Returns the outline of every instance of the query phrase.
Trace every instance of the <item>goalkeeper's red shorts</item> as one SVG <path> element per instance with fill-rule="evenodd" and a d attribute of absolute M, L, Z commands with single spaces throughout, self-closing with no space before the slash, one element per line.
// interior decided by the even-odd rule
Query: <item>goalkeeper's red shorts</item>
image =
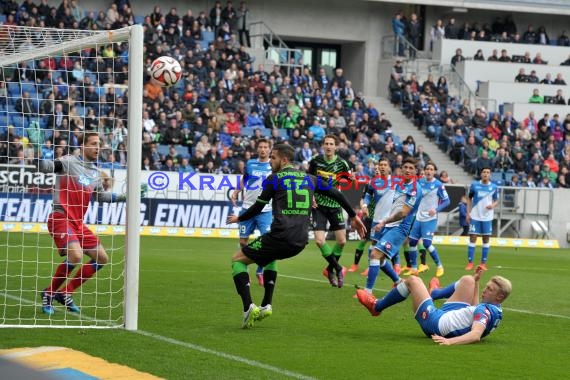
<path fill-rule="evenodd" d="M 74 221 L 68 220 L 65 214 L 55 212 L 49 215 L 47 223 L 48 230 L 54 241 L 56 246 L 59 250 L 59 254 L 62 256 L 66 255 L 66 249 L 71 242 L 78 242 L 83 249 L 94 249 L 100 244 L 99 240 L 91 230 L 81 221 Z"/>

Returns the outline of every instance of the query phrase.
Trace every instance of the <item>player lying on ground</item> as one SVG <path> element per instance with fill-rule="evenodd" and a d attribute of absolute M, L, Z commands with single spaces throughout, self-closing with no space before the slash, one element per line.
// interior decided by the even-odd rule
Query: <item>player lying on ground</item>
<path fill-rule="evenodd" d="M 257 238 L 234 254 L 232 261 L 232 273 L 236 289 L 242 300 L 244 314 L 242 328 L 251 328 L 256 320 L 264 319 L 272 314 L 272 298 L 277 276 L 276 260 L 288 259 L 300 253 L 308 243 L 308 234 L 312 200 L 314 193 L 325 193 L 340 204 L 353 219 L 353 224 L 361 237 L 365 235 L 365 227 L 341 192 L 333 187 L 327 187 L 325 183 L 319 183 L 315 177 L 293 168 L 294 150 L 289 145 L 281 144 L 275 146 L 271 152 L 270 161 L 273 173 L 265 181 L 262 192 L 254 204 L 241 216 L 230 215 L 227 219 L 228 224 L 240 222 L 250 219 L 261 212 L 266 204 L 272 200 L 273 221 L 269 232 Z M 247 264 L 256 263 L 264 268 L 264 296 L 260 308 L 253 303 L 250 292 L 250 285 Z"/>
<path fill-rule="evenodd" d="M 423 332 L 435 342 L 443 345 L 466 344 L 478 342 L 497 328 L 502 320 L 502 310 L 501 305 L 513 290 L 510 280 L 500 276 L 493 276 L 486 285 L 479 301 L 479 284 L 483 269 L 479 266 L 474 275 L 462 276 L 460 280 L 443 288 L 439 288 L 439 280 L 435 276 L 430 282 L 430 292 L 419 277 L 412 276 L 400 283 L 381 299 L 376 299 L 373 295 L 362 289 L 357 289 L 357 296 L 360 303 L 366 307 L 373 316 L 379 316 L 383 310 L 405 300 L 408 296 L 412 296 L 415 318 L 418 322 Z M 433 300 L 448 298 L 441 308 L 436 308 Z"/>

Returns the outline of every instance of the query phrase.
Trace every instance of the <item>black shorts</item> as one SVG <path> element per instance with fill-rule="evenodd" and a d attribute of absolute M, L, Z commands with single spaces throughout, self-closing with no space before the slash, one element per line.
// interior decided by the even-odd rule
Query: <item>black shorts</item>
<path fill-rule="evenodd" d="M 295 246 L 282 239 L 277 239 L 271 236 L 269 232 L 253 240 L 246 246 L 241 249 L 244 255 L 255 262 L 257 264 L 263 267 L 275 260 L 283 260 L 298 255 L 305 247 L 306 243 L 302 246 Z"/>
<path fill-rule="evenodd" d="M 327 220 L 330 224 L 329 230 L 332 231 L 342 230 L 346 229 L 346 223 L 344 219 L 344 214 L 342 208 L 335 208 L 320 206 L 316 207 L 318 208 L 312 210 L 313 231 L 327 231 Z"/>
<path fill-rule="evenodd" d="M 366 233 L 365 240 L 370 240 L 371 234 L 372 220 L 373 219 L 369 217 L 365 217 L 363 221 L 364 226 L 365 224 L 366 229 Z"/>

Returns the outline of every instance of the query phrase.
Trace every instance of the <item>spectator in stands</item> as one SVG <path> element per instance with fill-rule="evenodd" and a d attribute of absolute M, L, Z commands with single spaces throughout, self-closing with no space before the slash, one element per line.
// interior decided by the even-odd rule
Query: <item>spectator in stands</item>
<path fill-rule="evenodd" d="M 193 172 L 196 170 L 190 165 L 189 160 L 187 157 L 183 157 L 181 160 L 180 164 L 178 167 L 178 171 L 182 173 L 186 173 Z"/>
<path fill-rule="evenodd" d="M 400 104 L 402 99 L 402 95 L 403 83 L 399 74 L 396 73 L 392 73 L 391 78 L 389 83 L 389 87 L 390 97 L 391 101 L 395 106 Z"/>
<path fill-rule="evenodd" d="M 551 77 L 551 74 L 549 73 L 547 73 L 544 79 L 540 81 L 540 84 L 554 84 L 554 82 Z"/>
<path fill-rule="evenodd" d="M 458 39 L 459 37 L 460 28 L 457 26 L 455 18 L 451 17 L 453 18 L 450 18 L 446 26 L 445 27 L 445 38 L 452 39 Z"/>
<path fill-rule="evenodd" d="M 511 62 L 511 58 L 508 56 L 506 48 L 501 50 L 501 55 L 498 60 L 500 62 Z"/>
<path fill-rule="evenodd" d="M 553 99 L 554 104 L 565 105 L 566 103 L 565 97 L 564 97 L 562 89 L 558 89 L 556 94 Z"/>
<path fill-rule="evenodd" d="M 445 28 L 443 25 L 443 21 L 440 19 L 438 19 L 435 24 L 431 29 L 430 32 L 430 51 L 432 50 L 436 40 L 440 39 L 445 38 Z"/>
<path fill-rule="evenodd" d="M 249 8 L 247 6 L 245 1 L 242 1 L 239 6 L 235 13 L 235 22 L 239 36 L 239 41 L 242 46 L 251 47 L 250 36 L 249 32 L 250 28 L 251 16 Z"/>
<path fill-rule="evenodd" d="M 558 85 L 566 85 L 566 83 L 564 79 L 563 78 L 561 73 L 558 73 L 556 76 L 555 80 L 554 80 L 553 84 Z"/>
<path fill-rule="evenodd" d="M 515 82 L 524 83 L 528 82 L 528 77 L 525 72 L 525 69 L 520 67 L 519 72 L 515 78 Z"/>
<path fill-rule="evenodd" d="M 520 63 L 530 64 L 532 61 L 531 62 L 530 52 L 528 51 L 527 50 L 522 58 L 519 56 L 516 61 Z"/>
<path fill-rule="evenodd" d="M 448 172 L 444 170 L 442 170 L 439 175 L 439 178 L 438 178 L 442 183 L 447 184 L 454 184 L 455 182 L 451 177 L 450 179 Z"/>
<path fill-rule="evenodd" d="M 493 167 L 493 163 L 492 159 L 488 156 L 489 151 L 487 150 L 483 150 L 482 149 L 481 154 L 477 160 L 476 165 L 476 172 L 479 173 L 484 168 L 488 168 Z"/>
<path fill-rule="evenodd" d="M 422 35 L 423 27 L 418 18 L 416 13 L 411 13 L 410 20 L 407 24 L 407 36 L 409 41 L 415 49 L 420 49 L 420 43 Z M 415 57 L 415 51 L 412 49 L 410 49 L 410 57 L 413 58 Z"/>
<path fill-rule="evenodd" d="M 484 129 L 486 128 L 487 120 L 487 116 L 486 112 L 482 109 L 481 108 L 477 108 L 473 117 L 471 121 L 471 125 L 475 132 L 475 136 L 478 141 L 482 140 L 482 139 L 484 135 Z"/>
<path fill-rule="evenodd" d="M 493 160 L 493 166 L 492 166 L 494 171 L 500 171 L 504 172 L 512 168 L 513 162 L 509 154 L 505 149 L 501 148 L 499 148 L 495 157 Z"/>
<path fill-rule="evenodd" d="M 450 158 L 454 161 L 456 165 L 464 161 L 464 153 L 466 142 L 465 138 L 461 129 L 462 128 L 456 128 L 455 133 L 451 140 L 450 144 L 451 148 L 450 153 Z"/>
<path fill-rule="evenodd" d="M 522 151 L 517 151 L 513 159 L 512 166 L 511 166 L 514 171 L 519 174 L 522 175 L 526 172 L 527 168 L 527 163 Z"/>
<path fill-rule="evenodd" d="M 478 49 L 476 53 L 473 58 L 474 60 L 479 61 L 484 61 L 485 59 L 482 49 Z"/>
<path fill-rule="evenodd" d="M 528 83 L 539 83 L 539 79 L 536 74 L 536 71 L 534 70 L 532 70 L 530 75 L 529 75 L 527 79 Z"/>
<path fill-rule="evenodd" d="M 550 40 L 544 26 L 540 26 L 538 29 L 537 38 L 537 43 L 539 44 L 546 45 L 550 45 Z"/>
<path fill-rule="evenodd" d="M 540 104 L 544 103 L 544 97 L 539 94 L 539 89 L 533 89 L 533 93 L 531 97 L 529 99 L 529 103 L 535 103 Z"/>
<path fill-rule="evenodd" d="M 438 143 L 439 137 L 441 133 L 442 127 L 440 120 L 440 115 L 436 111 L 435 107 L 431 106 L 430 105 L 428 113 L 425 115 L 424 122 L 424 126 L 425 130 L 430 138 L 434 138 Z"/>
<path fill-rule="evenodd" d="M 497 49 L 493 49 L 491 56 L 489 56 L 488 61 L 498 61 L 499 59 L 498 55 L 498 51 Z"/>
<path fill-rule="evenodd" d="M 487 127 L 486 126 L 485 132 L 488 136 L 490 134 L 493 138 L 494 140 L 498 141 L 501 139 L 502 135 L 502 131 L 499 127 L 497 121 L 494 119 L 492 119 Z"/>
<path fill-rule="evenodd" d="M 392 27 L 395 38 L 394 55 L 404 56 L 404 44 L 402 39 L 405 38 L 405 32 L 406 26 L 402 18 L 403 16 L 402 11 L 398 11 L 392 19 Z"/>
<path fill-rule="evenodd" d="M 522 124 L 527 128 L 529 133 L 532 134 L 536 132 L 538 128 L 538 122 L 535 117 L 534 111 L 530 111 L 527 117 L 523 120 Z"/>
<path fill-rule="evenodd" d="M 451 63 L 454 67 L 458 62 L 462 62 L 466 59 L 462 56 L 462 51 L 459 47 L 456 51 L 455 55 L 453 56 L 451 60 Z"/>
<path fill-rule="evenodd" d="M 567 31 L 562 31 L 561 35 L 558 38 L 557 43 L 558 41 L 558 46 L 570 46 L 570 40 L 567 35 L 566 32 Z"/>
<path fill-rule="evenodd" d="M 532 25 L 528 25 L 527 30 L 523 35 L 522 40 L 525 42 L 523 43 L 533 44 L 537 43 L 537 34 L 534 30 L 533 26 Z"/>
<path fill-rule="evenodd" d="M 559 172 L 560 168 L 558 161 L 555 159 L 554 154 L 550 153 L 544 161 L 544 167 L 548 166 L 549 170 L 555 174 Z M 555 182 L 555 180 L 554 175 L 551 175 L 551 182 Z"/>
<path fill-rule="evenodd" d="M 424 147 L 422 145 L 418 145 L 417 149 L 413 157 L 417 160 L 418 164 L 418 166 L 417 164 L 418 169 L 423 169 L 427 163 L 431 161 L 431 159 L 429 155 L 424 151 Z"/>
<path fill-rule="evenodd" d="M 565 166 L 563 166 L 558 176 L 557 183 L 557 187 L 562 188 L 570 188 L 570 184 L 569 177 L 570 172 L 568 168 Z"/>
<path fill-rule="evenodd" d="M 534 59 L 532 61 L 533 64 L 547 64 L 548 62 L 543 60 L 540 52 L 537 52 Z"/>

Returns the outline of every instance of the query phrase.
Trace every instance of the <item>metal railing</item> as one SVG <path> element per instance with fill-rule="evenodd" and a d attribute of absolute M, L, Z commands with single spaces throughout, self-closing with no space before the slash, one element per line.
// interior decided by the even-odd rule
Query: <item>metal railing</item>
<path fill-rule="evenodd" d="M 289 48 L 283 40 L 263 21 L 252 22 L 250 26 L 250 37 L 253 49 L 263 49 L 265 52 L 265 59 L 274 63 L 285 69 L 288 75 L 292 74 L 294 68 L 299 68 L 302 73 L 303 64 L 302 60 L 303 56 L 301 50 Z"/>
<path fill-rule="evenodd" d="M 381 55 L 382 59 L 386 59 L 399 57 L 403 58 L 407 60 L 414 60 L 417 58 L 421 58 L 419 50 L 409 41 L 403 36 L 397 35 L 390 35 L 386 36 L 383 36 L 381 40 Z"/>
<path fill-rule="evenodd" d="M 476 92 L 471 89 L 460 74 L 456 71 L 454 66 L 450 64 L 433 64 L 428 69 L 429 73 L 438 77 L 443 76 L 446 78 L 449 90 L 449 94 L 457 98 L 460 103 L 462 103 L 466 100 L 472 112 L 477 108 L 485 108 L 487 112 L 498 112 L 498 105 L 496 99 L 479 97 Z"/>
<path fill-rule="evenodd" d="M 459 207 L 457 207 L 447 213 L 446 217 L 445 224 L 446 235 L 449 236 L 450 235 L 450 231 L 451 225 L 459 213 Z"/>

